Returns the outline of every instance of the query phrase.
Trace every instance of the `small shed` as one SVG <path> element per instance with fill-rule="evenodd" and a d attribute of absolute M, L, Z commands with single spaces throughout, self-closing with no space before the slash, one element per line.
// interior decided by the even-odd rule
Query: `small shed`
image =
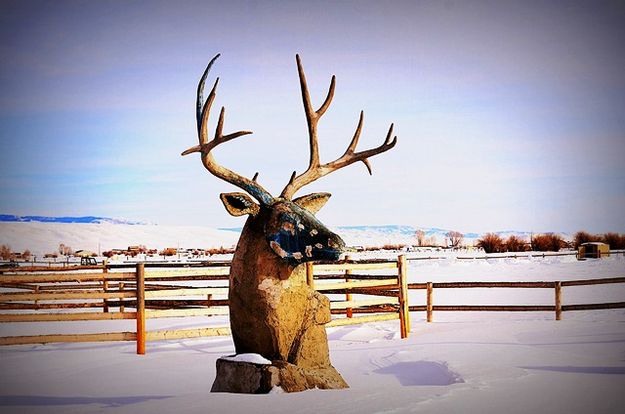
<path fill-rule="evenodd" d="M 91 251 L 85 250 L 77 250 L 74 254 L 75 257 L 93 257 L 97 256 L 97 254 Z"/>
<path fill-rule="evenodd" d="M 585 258 L 593 258 L 610 257 L 610 248 L 608 244 L 600 242 L 588 242 L 581 244 L 578 248 L 578 258 L 582 259 Z"/>

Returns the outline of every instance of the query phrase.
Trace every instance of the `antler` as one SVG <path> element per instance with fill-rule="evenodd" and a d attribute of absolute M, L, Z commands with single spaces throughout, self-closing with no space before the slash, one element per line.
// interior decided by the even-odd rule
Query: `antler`
<path fill-rule="evenodd" d="M 299 55 L 296 55 L 301 91 L 308 127 L 310 151 L 310 159 L 308 169 L 297 177 L 294 171 L 289 182 L 281 193 L 281 197 L 289 199 L 302 187 L 334 171 L 361 160 L 367 168 L 371 175 L 372 171 L 367 158 L 389 150 L 394 147 L 397 141 L 396 135 L 392 140 L 393 124 L 391 124 L 385 140 L 381 145 L 375 148 L 358 152 L 355 151 L 361 133 L 363 121 L 363 111 L 361 111 L 358 124 L 353 137 L 345 152 L 340 158 L 325 164 L 320 164 L 319 157 L 317 133 L 317 124 L 320 118 L 324 115 L 332 100 L 335 88 L 335 78 L 333 74 L 328 93 L 325 100 L 318 110 L 314 112 L 311 102 L 304 71 Z"/>
<path fill-rule="evenodd" d="M 191 153 L 198 152 L 202 153 L 202 161 L 206 169 L 212 174 L 246 191 L 260 202 L 266 205 L 271 203 L 273 199 L 269 192 L 256 182 L 257 172 L 252 180 L 238 174 L 218 164 L 211 153 L 212 149 L 221 144 L 244 135 L 252 134 L 252 131 L 238 131 L 227 135 L 223 135 L 223 128 L 225 113 L 225 107 L 221 108 L 219 118 L 214 137 L 211 141 L 208 141 L 207 123 L 211 107 L 216 95 L 216 89 L 218 84 L 219 78 L 217 78 L 213 86 L 205 103 L 203 103 L 203 93 L 206 79 L 213 64 L 220 54 L 217 54 L 208 64 L 198 84 L 197 95 L 197 106 L 196 113 L 199 144 L 184 151 L 181 155 L 185 156 Z"/>

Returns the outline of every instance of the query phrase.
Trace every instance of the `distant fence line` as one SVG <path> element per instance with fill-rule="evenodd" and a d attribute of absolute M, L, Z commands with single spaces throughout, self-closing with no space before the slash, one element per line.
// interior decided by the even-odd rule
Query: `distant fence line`
<path fill-rule="evenodd" d="M 146 341 L 230 335 L 229 327 L 214 327 L 152 331 L 146 331 L 145 319 L 172 317 L 204 317 L 228 314 L 227 285 L 230 262 L 220 262 L 203 268 L 181 267 L 152 270 L 144 262 L 133 265 L 83 266 L 63 269 L 30 267 L 0 270 L 0 289 L 0 323 L 20 322 L 130 320 L 136 320 L 136 331 L 83 334 L 55 334 L 7 337 L 0 337 L 0 345 L 8 345 L 59 342 L 136 341 L 138 354 L 144 354 Z M 395 260 L 347 260 L 332 264 L 306 264 L 307 283 L 318 291 L 331 296 L 331 312 L 334 316 L 327 327 L 387 320 L 399 320 L 400 337 L 406 338 L 410 331 L 410 312 L 425 311 L 427 321 L 432 323 L 434 311 L 554 311 L 556 320 L 561 320 L 562 312 L 580 310 L 625 308 L 625 302 L 562 305 L 562 287 L 625 283 L 625 277 L 547 282 L 441 282 L 409 283 L 405 256 L 401 255 Z M 554 305 L 434 305 L 434 290 L 452 288 L 533 288 L 554 290 Z M 409 289 L 426 291 L 426 305 L 410 305 L 408 295 Z"/>
<path fill-rule="evenodd" d="M 529 252 L 516 252 L 496 253 L 492 253 L 481 255 L 461 255 L 453 256 L 454 259 L 463 260 L 477 260 L 500 259 L 512 259 L 535 258 L 543 258 L 567 256 L 578 256 L 579 252 L 577 251 L 549 252 L 527 251 Z M 450 256 L 441 256 L 433 255 L 435 256 L 413 257 L 408 257 L 407 261 L 446 259 Z M 621 255 L 625 256 L 625 250 L 610 250 L 610 255 Z"/>
<path fill-rule="evenodd" d="M 448 259 L 469 260 L 541 258 L 568 256 L 577 256 L 579 251 L 542 252 L 531 251 L 526 252 L 487 253 L 480 255 L 469 255 L 462 253 L 455 256 L 440 254 L 416 256 L 411 256 L 404 253 L 407 261 L 448 260 Z M 131 268 L 139 261 L 144 262 L 146 267 L 171 267 L 175 268 L 184 267 L 201 267 L 221 265 L 229 265 L 230 261 L 206 259 L 191 258 L 191 260 L 174 259 L 170 260 L 130 260 L 132 256 L 128 256 L 127 260 L 123 262 L 112 262 L 107 265 L 108 269 Z M 77 260 L 68 260 L 71 258 L 67 257 L 57 261 L 47 260 L 24 260 L 14 261 L 0 260 L 0 272 L 5 271 L 9 271 L 14 267 L 28 267 L 37 268 L 36 270 L 44 271 L 48 268 L 61 267 L 59 268 L 69 267 L 74 271 L 81 261 Z M 625 256 L 625 250 L 610 250 L 610 255 L 621 255 Z M 84 266 L 85 269 L 100 269 L 100 265 L 96 266 Z M 362 261 L 368 262 L 385 259 L 363 259 Z"/>

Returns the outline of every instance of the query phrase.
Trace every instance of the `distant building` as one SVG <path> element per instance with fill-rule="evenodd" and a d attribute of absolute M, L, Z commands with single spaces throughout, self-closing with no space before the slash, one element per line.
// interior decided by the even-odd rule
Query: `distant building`
<path fill-rule="evenodd" d="M 168 247 L 161 251 L 160 254 L 164 256 L 172 256 L 177 254 L 178 253 L 178 249 L 173 247 Z"/>
<path fill-rule="evenodd" d="M 85 250 L 77 250 L 74 254 L 75 257 L 96 257 L 97 255 L 96 253 L 91 251 Z"/>
<path fill-rule="evenodd" d="M 578 247 L 578 259 L 589 258 L 593 258 L 610 257 L 610 249 L 609 245 L 601 242 L 589 242 L 583 243 Z"/>
<path fill-rule="evenodd" d="M 146 246 L 142 245 L 137 245 L 135 246 L 128 246 L 128 248 L 126 251 L 128 256 L 135 256 L 138 254 L 143 254 L 147 252 Z"/>

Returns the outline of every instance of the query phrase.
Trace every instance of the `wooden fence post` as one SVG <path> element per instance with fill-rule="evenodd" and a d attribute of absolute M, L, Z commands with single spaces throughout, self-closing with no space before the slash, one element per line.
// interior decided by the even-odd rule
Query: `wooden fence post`
<path fill-rule="evenodd" d="M 315 287 L 314 278 L 314 267 L 313 262 L 306 262 L 306 278 L 308 286 L 312 289 L 316 288 Z"/>
<path fill-rule="evenodd" d="M 107 260 L 106 258 L 103 263 L 103 273 L 105 274 L 103 284 L 103 293 L 106 293 L 108 290 L 108 280 L 106 280 L 106 274 L 108 273 Z M 108 301 L 107 299 L 103 299 L 103 312 L 108 314 L 109 310 L 109 306 Z"/>
<path fill-rule="evenodd" d="M 103 299 L 103 311 L 104 313 L 108 313 L 109 311 L 109 306 L 108 301 L 107 299 Z M 107 280 L 104 280 L 103 283 L 103 293 L 107 293 L 109 285 Z"/>
<path fill-rule="evenodd" d="M 427 315 L 427 322 L 432 322 L 433 320 L 433 283 L 431 282 L 427 282 L 426 287 L 427 285 L 427 301 L 426 305 Z"/>
<path fill-rule="evenodd" d="M 124 302 L 124 298 L 121 298 L 119 299 L 121 303 L 119 307 L 119 312 L 123 312 L 125 311 Z M 124 291 L 124 283 L 125 282 L 121 281 L 119 283 L 119 291 L 122 292 Z"/>
<path fill-rule="evenodd" d="M 145 306 L 144 263 L 137 263 L 136 268 L 136 321 L 137 325 L 136 330 L 137 354 L 140 355 L 145 355 Z"/>
<path fill-rule="evenodd" d="M 555 285 L 555 319 L 559 321 L 560 320 L 561 320 L 562 309 L 561 300 L 561 282 L 556 280 Z"/>
<path fill-rule="evenodd" d="M 405 255 L 400 255 L 397 262 L 398 270 L 398 296 L 399 306 L 400 328 L 401 339 L 407 338 L 410 331 L 410 316 L 409 312 L 408 289 Z"/>
<path fill-rule="evenodd" d="M 353 317 L 353 310 L 350 306 L 349 308 L 346 308 L 346 315 L 349 319 Z M 352 272 L 352 271 L 348 269 L 346 270 L 345 271 L 345 280 L 346 282 L 350 282 L 352 280 L 348 277 Z M 352 294 L 350 293 L 346 293 L 345 297 L 347 302 L 352 300 Z M 348 254 L 345 258 L 345 259 L 348 263 L 351 259 L 351 258 Z"/>

